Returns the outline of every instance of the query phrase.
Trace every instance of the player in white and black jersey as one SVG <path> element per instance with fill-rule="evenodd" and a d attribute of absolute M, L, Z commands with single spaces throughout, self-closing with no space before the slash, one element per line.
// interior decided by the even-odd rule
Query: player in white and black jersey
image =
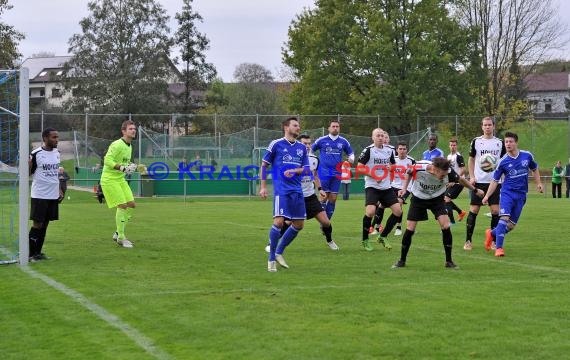
<path fill-rule="evenodd" d="M 384 207 L 378 204 L 375 214 L 372 221 L 372 225 L 369 231 L 371 235 L 376 235 L 382 232 L 382 226 L 381 224 L 383 219 L 384 213 Z M 390 144 L 390 137 L 387 131 L 383 131 L 383 145 L 388 148 L 392 150 L 394 158 L 397 158 L 398 155 L 395 147 Z"/>
<path fill-rule="evenodd" d="M 484 134 L 472 140 L 470 148 L 468 166 L 470 183 L 479 189 L 481 189 L 486 193 L 492 180 L 492 172 L 488 173 L 481 170 L 478 164 L 481 156 L 488 153 L 493 154 L 498 160 L 506 153 L 506 149 L 502 140 L 494 136 L 495 125 L 493 119 L 489 117 L 482 118 L 481 126 Z M 469 250 L 472 248 L 472 237 L 476 223 L 476 218 L 482 205 L 482 199 L 471 192 L 470 211 L 466 223 L 466 243 L 463 247 Z M 500 185 L 489 199 L 488 203 L 491 213 L 491 219 L 490 228 L 493 229 L 497 226 L 499 219 L 499 201 Z"/>
<path fill-rule="evenodd" d="M 451 224 L 455 224 L 455 221 L 453 211 L 457 211 L 459 221 L 462 221 L 467 214 L 467 212 L 458 207 L 453 201 L 453 200 L 457 198 L 463 189 L 462 185 L 458 183 L 454 183 L 453 185 L 449 186 L 445 194 L 445 199 Z M 447 160 L 450 161 L 451 166 L 456 173 L 461 177 L 463 177 L 465 172 L 465 162 L 463 157 L 457 150 L 457 138 L 451 138 L 449 142 L 450 153 L 447 156 Z M 471 250 L 469 249 L 463 247 L 467 250 Z"/>
<path fill-rule="evenodd" d="M 363 218 L 362 241 L 363 247 L 368 251 L 372 251 L 373 249 L 368 240 L 369 234 L 369 229 L 378 204 L 391 209 L 392 213 L 387 222 L 386 226 L 378 237 L 378 241 L 387 249 L 391 249 L 391 245 L 387 241 L 387 237 L 396 224 L 401 214 L 401 209 L 396 194 L 391 190 L 392 165 L 395 164 L 394 154 L 392 149 L 384 146 L 384 131 L 379 128 L 373 130 L 372 135 L 373 144 L 366 147 L 360 154 L 355 172 L 356 176 L 365 175 L 365 214 Z"/>
<path fill-rule="evenodd" d="M 39 148 L 35 149 L 31 152 L 29 162 L 30 176 L 32 177 L 31 198 L 31 207 L 30 218 L 33 222 L 32 226 L 29 233 L 29 255 L 30 261 L 44 260 L 49 258 L 42 251 L 48 225 L 50 221 L 58 220 L 58 203 L 63 197 L 63 192 L 60 190 L 59 181 L 60 154 L 57 148 L 59 136 L 57 131 L 52 128 L 46 128 L 42 133 L 43 145 Z"/>
<path fill-rule="evenodd" d="M 445 253 L 445 268 L 458 269 L 457 265 L 452 261 L 452 234 L 450 228 L 450 223 L 445 204 L 444 197 L 449 182 L 458 182 L 467 187 L 473 190 L 482 198 L 485 193 L 481 190 L 476 188 L 463 178 L 459 177 L 450 166 L 450 162 L 442 157 L 436 157 L 429 161 L 420 161 L 416 163 L 414 169 L 408 172 L 408 175 L 402 189 L 399 193 L 400 197 L 404 195 L 407 187 L 413 178 L 411 190 L 412 196 L 410 202 L 410 206 L 407 217 L 407 225 L 402 240 L 401 257 L 391 268 L 400 268 L 406 266 L 407 255 L 411 245 L 413 235 L 418 221 L 424 221 L 428 219 L 427 209 L 433 213 L 441 228 L 443 245 Z"/>
<path fill-rule="evenodd" d="M 298 137 L 298 140 L 306 146 L 309 157 L 309 166 L 313 176 L 303 176 L 301 180 L 301 185 L 304 198 L 306 213 L 306 220 L 314 218 L 320 223 L 322 232 L 325 236 L 327 244 L 331 250 L 339 250 L 338 245 L 332 240 L 332 225 L 324 209 L 320 200 L 326 199 L 326 192 L 322 189 L 318 173 L 319 161 L 318 157 L 311 153 L 311 138 L 309 135 L 303 134 Z M 290 222 L 286 221 L 281 229 L 281 235 L 283 235 L 290 225 Z M 315 192 L 315 187 L 316 185 L 319 192 L 320 201 Z M 266 251 L 269 252 L 269 244 L 266 248 Z"/>
<path fill-rule="evenodd" d="M 394 161 L 396 161 L 393 174 L 393 179 L 391 183 L 392 189 L 398 196 L 398 200 L 402 209 L 402 213 L 398 220 L 394 234 L 396 236 L 402 235 L 401 223 L 403 218 L 403 206 L 407 198 L 410 194 L 410 188 L 411 184 L 405 189 L 406 191 L 401 197 L 398 192 L 403 188 L 407 170 L 413 167 L 416 163 L 415 159 L 407 155 L 408 150 L 406 141 L 400 141 L 397 146 L 397 156 Z"/>

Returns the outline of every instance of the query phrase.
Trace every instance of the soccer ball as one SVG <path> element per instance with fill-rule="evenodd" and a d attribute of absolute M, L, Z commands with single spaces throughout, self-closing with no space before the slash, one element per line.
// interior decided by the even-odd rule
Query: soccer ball
<path fill-rule="evenodd" d="M 494 171 L 496 167 L 498 162 L 497 158 L 493 155 L 489 153 L 482 155 L 479 160 L 479 166 L 482 171 L 486 172 L 490 172 Z"/>

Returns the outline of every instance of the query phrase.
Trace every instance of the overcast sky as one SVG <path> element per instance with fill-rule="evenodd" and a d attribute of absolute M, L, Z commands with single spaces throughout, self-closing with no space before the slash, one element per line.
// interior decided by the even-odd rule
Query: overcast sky
<path fill-rule="evenodd" d="M 287 30 L 292 20 L 305 8 L 314 6 L 314 0 L 194 0 L 193 9 L 203 17 L 204 21 L 197 28 L 210 39 L 210 49 L 207 53 L 207 61 L 212 62 L 224 81 L 231 81 L 236 66 L 243 62 L 258 63 L 272 71 L 276 78 L 281 65 L 281 48 L 287 39 Z M 52 52 L 58 55 L 67 55 L 68 41 L 73 34 L 80 33 L 79 21 L 88 15 L 87 6 L 88 0 L 8 0 L 13 8 L 3 14 L 2 22 L 7 23 L 26 35 L 26 39 L 20 43 L 19 49 L 25 58 L 42 51 Z M 183 0 L 159 0 L 171 17 L 170 30 L 176 29 L 175 13 L 181 11 Z M 570 25 L 570 0 L 553 0 L 554 4 L 559 4 L 561 19 Z M 560 58 L 570 59 L 570 46 L 566 50 L 557 54 Z"/>

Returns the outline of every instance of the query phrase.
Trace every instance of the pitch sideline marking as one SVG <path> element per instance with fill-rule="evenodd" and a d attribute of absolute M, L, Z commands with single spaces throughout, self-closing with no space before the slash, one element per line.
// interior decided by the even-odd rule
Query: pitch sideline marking
<path fill-rule="evenodd" d="M 37 272 L 26 266 L 19 266 L 23 271 L 32 277 L 41 280 L 48 285 L 73 299 L 81 305 L 89 310 L 110 325 L 120 330 L 132 340 L 140 347 L 148 353 L 158 359 L 163 360 L 173 359 L 169 354 L 156 346 L 152 340 L 122 320 L 117 316 L 112 314 L 102 307 L 94 303 L 80 293 L 60 283 L 46 275 Z"/>

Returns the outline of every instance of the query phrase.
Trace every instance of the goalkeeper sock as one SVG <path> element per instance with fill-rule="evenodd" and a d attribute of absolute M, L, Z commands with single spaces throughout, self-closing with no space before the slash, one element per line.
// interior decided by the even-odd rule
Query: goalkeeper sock
<path fill-rule="evenodd" d="M 131 220 L 134 209 L 135 208 L 128 207 L 125 209 L 126 215 L 126 220 L 127 224 Z"/>
<path fill-rule="evenodd" d="M 125 237 L 125 227 L 127 219 L 126 212 L 126 210 L 121 208 L 117 208 L 116 215 L 116 230 L 118 234 L 118 239 L 124 239 Z"/>

